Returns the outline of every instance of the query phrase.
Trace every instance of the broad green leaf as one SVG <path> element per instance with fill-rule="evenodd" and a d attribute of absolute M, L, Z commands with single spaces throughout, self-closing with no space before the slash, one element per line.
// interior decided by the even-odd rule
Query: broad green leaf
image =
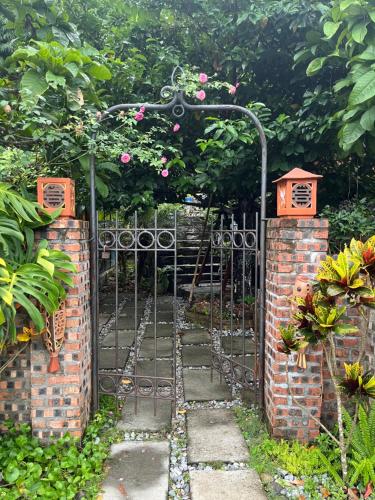
<path fill-rule="evenodd" d="M 360 5 L 360 1 L 358 0 L 342 0 L 339 6 L 341 11 L 343 11 L 352 6 L 356 5 Z"/>
<path fill-rule="evenodd" d="M 360 43 L 362 43 L 367 34 L 367 22 L 361 21 L 363 22 L 358 23 L 353 26 L 351 34 L 355 42 Z"/>
<path fill-rule="evenodd" d="M 342 138 L 344 146 L 346 150 L 363 135 L 365 131 L 362 127 L 359 121 L 354 121 L 356 122 L 349 123 L 344 126 L 342 130 Z"/>
<path fill-rule="evenodd" d="M 112 77 L 110 70 L 105 66 L 97 63 L 93 63 L 90 67 L 88 71 L 89 75 L 99 80 L 110 80 Z"/>
<path fill-rule="evenodd" d="M 328 21 L 324 24 L 323 29 L 325 36 L 329 39 L 333 37 L 337 31 L 341 24 L 341 22 L 334 22 Z"/>
<path fill-rule="evenodd" d="M 352 106 L 362 103 L 375 96 L 375 70 L 371 70 L 367 72 L 357 80 L 349 97 L 349 105 Z"/>
<path fill-rule="evenodd" d="M 362 116 L 360 120 L 360 123 L 364 130 L 368 131 L 372 131 L 374 129 L 375 115 L 375 106 L 373 106 L 367 110 Z"/>
<path fill-rule="evenodd" d="M 369 45 L 362 53 L 354 57 L 356 58 L 353 59 L 366 60 L 375 60 L 375 46 L 373 45 Z"/>
<path fill-rule="evenodd" d="M 48 88 L 48 85 L 44 77 L 35 70 L 28 70 L 23 76 L 20 83 L 20 91 L 21 95 L 24 100 L 30 100 L 37 102 L 40 96 L 43 95 Z"/>
<path fill-rule="evenodd" d="M 312 76 L 319 72 L 322 67 L 323 67 L 324 63 L 327 58 L 325 57 L 319 57 L 310 62 L 310 63 L 307 68 L 306 72 L 307 76 Z"/>
<path fill-rule="evenodd" d="M 55 90 L 60 84 L 60 86 L 65 87 L 66 83 L 65 77 L 57 75 L 48 70 L 45 77 L 48 84 L 49 83 Z"/>
<path fill-rule="evenodd" d="M 328 286 L 327 290 L 327 294 L 330 296 L 334 296 L 339 295 L 344 293 L 345 291 L 343 288 L 338 285 L 337 285 L 331 284 L 333 285 Z"/>

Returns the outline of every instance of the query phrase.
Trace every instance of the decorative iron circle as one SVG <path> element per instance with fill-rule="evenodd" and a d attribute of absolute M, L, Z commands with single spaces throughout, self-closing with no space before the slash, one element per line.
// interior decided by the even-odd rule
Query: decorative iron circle
<path fill-rule="evenodd" d="M 181 118 L 185 113 L 185 108 L 180 104 L 175 104 L 177 105 L 173 106 L 172 111 L 173 116 L 177 118 Z"/>
<path fill-rule="evenodd" d="M 116 389 L 117 389 L 116 378 L 110 375 L 102 375 L 102 373 L 99 377 L 99 390 L 104 393 L 111 393 L 115 394 L 117 392 Z"/>
<path fill-rule="evenodd" d="M 233 234 L 229 231 L 224 231 L 221 238 L 222 242 L 222 245 L 227 247 L 231 245 L 232 244 L 232 240 Z"/>
<path fill-rule="evenodd" d="M 143 378 L 138 378 L 137 383 L 137 391 L 140 395 L 145 397 L 149 396 L 154 393 L 154 381 L 150 378 L 145 377 Z"/>
<path fill-rule="evenodd" d="M 124 394 L 129 394 L 133 392 L 134 392 L 135 386 L 134 378 L 130 376 L 125 376 L 121 379 L 120 384 L 120 388 L 119 392 L 123 393 Z"/>
<path fill-rule="evenodd" d="M 166 399 L 170 398 L 173 394 L 174 393 L 173 386 L 173 382 L 166 380 L 159 380 L 157 384 L 156 391 L 158 397 Z"/>
<path fill-rule="evenodd" d="M 125 249 L 129 249 L 133 247 L 134 246 L 135 238 L 133 233 L 129 230 L 124 230 L 119 233 L 118 238 L 118 243 L 121 248 Z"/>
<path fill-rule="evenodd" d="M 160 94 L 161 98 L 164 99 L 171 99 L 175 93 L 175 91 L 174 87 L 170 86 L 165 86 L 161 89 Z"/>
<path fill-rule="evenodd" d="M 153 233 L 151 231 L 147 230 L 141 230 L 137 235 L 137 242 L 140 247 L 145 249 L 149 249 L 154 245 L 155 241 L 155 237 Z M 146 236 L 150 237 L 151 241 L 149 244 L 145 244 L 141 243 L 141 239 L 145 236 Z"/>
<path fill-rule="evenodd" d="M 245 237 L 245 245 L 247 248 L 254 249 L 256 248 L 256 237 L 255 233 L 251 231 L 247 231 Z"/>
<path fill-rule="evenodd" d="M 221 236 L 220 232 L 216 231 L 214 231 L 212 237 L 212 243 L 214 247 L 219 247 L 221 243 Z"/>
<path fill-rule="evenodd" d="M 182 77 L 185 73 L 182 67 L 178 65 L 174 67 L 171 77 L 171 83 L 172 87 L 178 88 L 178 84 L 176 76 L 177 76 L 177 72 L 178 74 L 179 72 Z"/>
<path fill-rule="evenodd" d="M 116 236 L 113 232 L 108 230 L 105 230 L 99 233 L 99 243 L 101 247 L 112 248 L 115 244 L 116 240 Z"/>
<path fill-rule="evenodd" d="M 235 231 L 237 232 L 233 233 L 233 243 L 234 247 L 239 248 L 243 248 L 244 236 L 242 231 Z"/>
<path fill-rule="evenodd" d="M 159 232 L 157 236 L 157 243 L 160 248 L 165 249 L 170 249 L 173 245 L 175 241 L 175 239 L 174 235 L 171 231 L 163 230 Z M 167 242 L 169 237 L 170 243 L 168 244 L 163 244 L 161 240 L 162 240 L 164 236 L 161 235 L 167 235 Z"/>

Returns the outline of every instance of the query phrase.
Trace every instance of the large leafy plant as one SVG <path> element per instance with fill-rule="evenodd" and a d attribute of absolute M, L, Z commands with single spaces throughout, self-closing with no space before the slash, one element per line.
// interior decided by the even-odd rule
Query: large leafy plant
<path fill-rule="evenodd" d="M 17 313 L 22 310 L 32 324 L 32 330 L 39 334 L 45 326 L 44 313 L 51 314 L 55 312 L 66 295 L 65 285 L 72 286 L 72 277 L 67 273 L 75 271 L 75 266 L 70 262 L 70 258 L 63 251 L 50 249 L 46 240 L 41 240 L 35 248 L 34 230 L 51 222 L 54 217 L 44 212 L 37 203 L 29 201 L 10 189 L 8 185 L 0 182 L 0 336 L 0 352 L 9 344 L 13 344 L 20 340 L 26 340 L 23 336 L 17 336 Z"/>
<path fill-rule="evenodd" d="M 310 345 L 322 344 L 327 365 L 333 384 L 337 406 L 338 438 L 318 420 L 312 416 L 340 448 L 342 474 L 342 478 L 345 483 L 349 482 L 348 465 L 348 457 L 358 416 L 363 420 L 363 405 L 369 405 L 369 401 L 375 397 L 375 377 L 373 371 L 364 369 L 363 362 L 370 315 L 370 309 L 375 309 L 375 236 L 371 236 L 365 243 L 353 239 L 347 247 L 335 257 L 328 256 L 321 264 L 317 274 L 313 293 L 303 298 L 296 298 L 296 308 L 291 322 L 280 329 L 281 339 L 279 350 L 288 355 L 298 352 L 299 356 Z M 349 308 L 358 310 L 364 320 L 358 336 L 359 355 L 357 360 L 345 365 L 344 373 L 338 362 L 336 347 L 336 337 L 356 333 L 359 329 L 345 317 Z M 354 402 L 355 411 L 351 428 L 345 428 L 345 411 L 343 405 L 343 395 Z M 357 467 L 366 467 L 367 482 L 372 480 L 374 473 L 374 463 L 366 458 L 366 463 Z M 291 396 L 296 404 L 304 408 L 294 397 L 290 388 Z M 352 474 L 352 479 L 357 478 L 361 473 Z M 354 461 L 360 461 L 361 457 L 355 456 Z M 372 463 L 372 474 L 368 469 Z M 374 442 L 371 447 L 374 453 Z"/>

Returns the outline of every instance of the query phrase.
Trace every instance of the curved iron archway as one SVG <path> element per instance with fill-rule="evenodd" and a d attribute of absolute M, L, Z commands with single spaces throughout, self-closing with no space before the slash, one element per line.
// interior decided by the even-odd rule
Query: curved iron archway
<path fill-rule="evenodd" d="M 260 363 L 259 386 L 259 404 L 263 408 L 264 396 L 265 308 L 265 275 L 266 253 L 266 200 L 267 178 L 267 142 L 264 130 L 260 121 L 254 113 L 248 109 L 238 105 L 226 104 L 219 105 L 191 104 L 185 100 L 184 93 L 179 87 L 175 78 L 178 71 L 183 73 L 183 69 L 177 65 L 171 76 L 171 85 L 163 87 L 160 93 L 163 99 L 170 97 L 170 101 L 165 104 L 133 103 L 118 104 L 110 107 L 100 117 L 100 121 L 117 111 L 141 108 L 142 105 L 147 111 L 171 111 L 176 118 L 182 117 L 186 111 L 197 111 L 210 112 L 233 111 L 238 112 L 248 117 L 258 130 L 261 147 L 261 198 L 260 221 L 259 279 L 260 294 L 259 301 L 259 357 Z M 91 304 L 92 352 L 92 405 L 95 412 L 98 408 L 98 340 L 97 336 L 98 326 L 98 273 L 97 240 L 96 193 L 95 170 L 95 155 L 90 155 L 90 249 L 91 263 L 90 270 Z M 96 131 L 91 137 L 96 140 Z"/>

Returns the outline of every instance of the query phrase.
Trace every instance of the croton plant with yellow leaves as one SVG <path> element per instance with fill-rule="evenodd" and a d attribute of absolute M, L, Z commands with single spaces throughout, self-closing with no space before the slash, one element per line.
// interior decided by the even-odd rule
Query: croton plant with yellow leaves
<path fill-rule="evenodd" d="M 343 406 L 343 398 L 354 406 L 352 423 L 355 427 L 357 417 L 363 407 L 369 408 L 371 401 L 375 396 L 375 377 L 373 371 L 364 367 L 364 360 L 371 308 L 375 309 L 375 235 L 365 242 L 354 240 L 341 252 L 336 257 L 328 256 L 321 263 L 312 288 L 312 292 L 303 297 L 294 298 L 295 308 L 290 324 L 280 328 L 281 340 L 279 351 L 289 355 L 293 353 L 303 354 L 309 345 L 322 345 L 328 369 L 333 382 L 337 405 L 338 438 L 316 418 L 312 416 L 338 445 L 341 453 L 342 478 L 345 484 L 348 480 L 348 471 L 347 454 L 351 438 L 344 424 L 347 413 Z M 337 361 L 335 337 L 358 333 L 358 359 L 340 367 Z M 357 309 L 362 319 L 360 329 L 346 317 L 349 309 Z M 370 465 L 375 466 L 375 447 L 374 457 L 370 458 Z M 294 397 L 290 388 L 290 394 L 297 405 L 302 406 Z"/>

